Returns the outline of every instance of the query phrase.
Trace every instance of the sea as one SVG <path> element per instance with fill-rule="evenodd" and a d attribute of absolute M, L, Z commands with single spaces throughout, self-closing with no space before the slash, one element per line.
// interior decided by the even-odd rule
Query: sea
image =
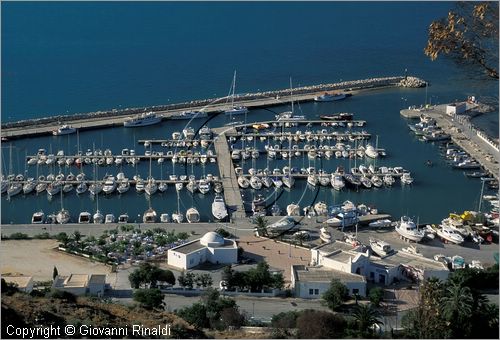
<path fill-rule="evenodd" d="M 415 180 L 411 186 L 403 186 L 396 182 L 392 188 L 337 192 L 329 188 L 310 189 L 304 181 L 297 181 L 293 190 L 260 190 L 269 206 L 276 202 L 284 209 L 292 202 L 307 206 L 319 200 L 335 205 L 347 200 L 372 206 L 397 218 L 408 214 L 423 223 L 437 223 L 451 212 L 477 210 L 482 189 L 480 180 L 467 178 L 462 171 L 452 169 L 443 158 L 441 144 L 420 142 L 409 130 L 400 110 L 412 105 L 449 103 L 473 95 L 480 101 L 493 105 L 495 110 L 473 119 L 475 125 L 498 139 L 498 83 L 444 57 L 432 61 L 422 53 L 427 41 L 427 30 L 431 22 L 446 15 L 455 3 L 449 2 L 305 2 L 2 2 L 2 38 L 1 121 L 6 122 L 57 115 L 156 105 L 227 96 L 236 70 L 236 94 L 288 88 L 291 76 L 294 87 L 368 78 L 409 74 L 425 79 L 429 84 L 428 88 L 412 89 L 395 88 L 364 92 L 341 101 L 328 103 L 303 103 L 294 107 L 295 113 L 316 119 L 320 114 L 352 112 L 355 118 L 368 121 L 365 128 L 387 153 L 387 157 L 375 160 L 377 166 L 401 166 L 410 171 Z M 120 127 L 83 131 L 76 135 L 38 137 L 2 142 L 2 174 L 23 174 L 29 178 L 52 173 L 76 174 L 82 171 L 91 178 L 122 172 L 130 178 L 137 174 L 162 179 L 171 174 L 219 175 L 216 164 L 184 165 L 143 161 L 136 167 L 66 167 L 28 166 L 25 158 L 43 148 L 52 153 L 62 150 L 67 154 L 74 154 L 79 150 L 109 149 L 116 155 L 125 147 L 144 154 L 145 148 L 137 141 L 147 139 L 170 139 L 173 131 L 181 131 L 188 125 L 196 129 L 206 124 L 204 119 L 190 121 L 171 121 L 145 128 L 128 129 Z M 88 193 L 78 196 L 74 191 L 49 199 L 46 193 L 1 197 L 1 224 L 30 223 L 33 212 L 43 210 L 47 215 L 64 208 L 69 210 L 74 222 L 81 211 L 112 213 L 116 216 L 127 212 L 131 221 L 142 220 L 142 213 L 151 206 L 160 214 L 197 206 L 203 222 L 211 220 L 211 204 L 215 195 L 190 194 L 185 188 L 178 196 L 171 185 L 166 192 L 148 197 L 132 190 L 122 195 L 114 194 L 93 199 Z M 292 160 L 292 166 L 300 168 L 311 166 L 331 172 L 341 165 L 348 169 L 355 161 L 334 159 L 310 161 L 305 156 Z M 275 113 L 291 110 L 287 106 L 252 110 L 242 119 L 251 122 L 273 119 Z M 257 161 L 246 160 L 244 168 L 281 168 L 288 164 L 288 160 L 268 160 L 262 155 Z M 210 128 L 224 125 L 229 120 L 221 114 L 206 123 Z M 247 207 L 258 192 L 243 190 L 242 195 Z M 160 145 L 154 145 L 152 151 L 164 151 Z M 366 160 L 357 160 L 357 165 L 370 163 Z"/>

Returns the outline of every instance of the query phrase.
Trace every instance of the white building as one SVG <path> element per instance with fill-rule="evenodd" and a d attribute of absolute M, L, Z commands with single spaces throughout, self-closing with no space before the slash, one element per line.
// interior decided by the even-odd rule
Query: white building
<path fill-rule="evenodd" d="M 104 274 L 71 274 L 68 276 L 62 276 L 58 275 L 55 279 L 51 288 L 59 290 L 66 291 L 78 296 L 85 295 L 101 296 L 105 293 L 106 275 Z"/>
<path fill-rule="evenodd" d="M 303 265 L 292 265 L 291 276 L 291 283 L 295 290 L 295 296 L 302 298 L 321 298 L 324 292 L 328 290 L 333 279 L 337 279 L 347 287 L 349 291 L 349 295 L 359 294 L 361 296 L 366 296 L 366 279 L 361 275 L 348 273 L 321 266 L 315 267 L 307 267 Z"/>
<path fill-rule="evenodd" d="M 2 275 L 1 278 L 5 280 L 7 284 L 14 284 L 18 290 L 23 292 L 30 293 L 33 289 L 33 277 L 29 276 L 6 276 Z"/>
<path fill-rule="evenodd" d="M 459 102 L 461 103 L 456 103 L 448 104 L 446 107 L 446 114 L 451 115 L 457 114 L 461 114 L 465 112 L 467 108 L 467 106 L 465 102 Z"/>
<path fill-rule="evenodd" d="M 223 238 L 222 236 L 214 232 L 208 232 L 200 239 L 193 241 L 184 244 L 168 250 L 168 264 L 174 267 L 182 269 L 188 269 L 203 263 L 208 262 L 216 264 L 226 264 L 237 263 L 238 252 L 236 242 L 233 240 Z"/>

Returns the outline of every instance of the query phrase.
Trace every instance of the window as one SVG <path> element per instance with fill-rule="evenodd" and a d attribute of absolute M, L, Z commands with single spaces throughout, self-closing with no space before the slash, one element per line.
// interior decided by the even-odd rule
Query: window
<path fill-rule="evenodd" d="M 314 293 L 315 295 L 319 295 L 319 289 L 314 289 Z"/>
<path fill-rule="evenodd" d="M 192 257 L 190 260 L 190 264 L 193 264 L 194 263 L 194 259 Z"/>
<path fill-rule="evenodd" d="M 309 289 L 309 295 L 313 295 L 314 289 Z"/>
<path fill-rule="evenodd" d="M 359 289 L 353 289 L 352 292 L 353 296 L 355 294 L 359 294 Z"/>

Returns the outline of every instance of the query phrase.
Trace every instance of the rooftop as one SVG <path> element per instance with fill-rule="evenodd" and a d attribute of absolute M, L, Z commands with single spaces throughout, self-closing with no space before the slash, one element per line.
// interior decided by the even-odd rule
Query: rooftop
<path fill-rule="evenodd" d="M 307 267 L 303 265 L 294 265 L 292 267 L 295 275 L 296 281 L 313 282 L 330 282 L 333 278 L 338 279 L 342 282 L 366 282 L 366 280 L 363 276 L 355 274 L 346 273 L 341 271 L 336 270 L 327 268 L 322 266 L 318 267 Z"/>
<path fill-rule="evenodd" d="M 393 267 L 398 266 L 402 264 L 406 266 L 412 267 L 420 269 L 440 270 L 447 269 L 447 268 L 443 263 L 427 258 L 396 251 L 392 254 L 382 259 L 376 258 L 378 257 L 371 256 L 370 261 L 374 264 L 387 267 Z"/>
<path fill-rule="evenodd" d="M 173 248 L 168 251 L 175 251 L 179 252 L 183 254 L 189 254 L 202 249 L 206 248 L 206 246 L 202 244 L 201 244 L 200 240 L 194 240 L 196 241 L 189 242 L 174 248 Z M 222 245 L 217 246 L 216 248 L 231 248 L 236 247 L 234 241 L 230 240 L 224 239 L 224 244 Z"/>
<path fill-rule="evenodd" d="M 106 275 L 104 274 L 92 274 L 88 282 L 90 284 L 105 284 L 106 280 Z"/>
<path fill-rule="evenodd" d="M 352 251 L 356 249 L 356 247 L 353 247 L 352 244 L 346 243 L 341 241 L 335 240 L 335 241 L 328 243 L 323 244 L 313 248 L 325 254 L 328 254 L 334 252 L 338 250 L 348 251 Z"/>
<path fill-rule="evenodd" d="M 3 276 L 2 274 L 2 279 L 5 279 L 6 282 L 16 284 L 18 288 L 22 289 L 27 287 L 29 283 L 32 279 L 32 276 Z"/>

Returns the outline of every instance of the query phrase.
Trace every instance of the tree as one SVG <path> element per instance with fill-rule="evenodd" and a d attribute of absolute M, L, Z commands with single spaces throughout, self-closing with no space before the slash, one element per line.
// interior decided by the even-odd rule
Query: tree
<path fill-rule="evenodd" d="M 64 232 L 61 232 L 57 234 L 56 238 L 58 242 L 62 243 L 64 247 L 66 247 L 69 241 L 69 239 L 68 235 Z"/>
<path fill-rule="evenodd" d="M 469 323 L 473 304 L 473 298 L 469 287 L 465 287 L 459 284 L 454 283 L 445 289 L 445 295 L 440 299 L 443 318 L 449 323 L 452 338 L 462 337 L 470 331 Z"/>
<path fill-rule="evenodd" d="M 160 282 L 164 282 L 170 284 L 170 285 L 174 285 L 175 283 L 175 277 L 171 270 L 164 270 L 160 269 L 157 274 L 156 280 Z"/>
<path fill-rule="evenodd" d="M 152 309 L 159 308 L 163 306 L 163 295 L 159 289 L 153 288 L 155 289 L 139 289 L 135 291 L 133 297 L 135 301 L 140 303 L 141 306 L 147 309 Z"/>
<path fill-rule="evenodd" d="M 195 279 L 196 283 L 198 287 L 200 286 L 204 288 L 205 288 L 212 285 L 213 283 L 212 276 L 211 278 L 210 274 L 198 274 Z"/>
<path fill-rule="evenodd" d="M 226 329 L 230 326 L 237 328 L 238 328 L 244 325 L 246 320 L 245 321 L 245 316 L 241 313 L 239 311 L 236 305 L 233 307 L 228 307 L 223 309 L 220 313 L 220 320 L 222 328 Z"/>
<path fill-rule="evenodd" d="M 290 311 L 286 312 L 282 312 L 278 314 L 273 315 L 271 322 L 271 326 L 273 327 L 272 338 L 287 338 L 292 335 L 289 330 L 295 328 L 296 328 L 297 319 L 300 313 L 296 311 Z"/>
<path fill-rule="evenodd" d="M 191 272 L 186 273 L 183 271 L 179 277 L 177 279 L 180 286 L 184 288 L 185 287 L 192 289 L 193 287 L 195 275 Z"/>
<path fill-rule="evenodd" d="M 274 274 L 273 273 L 272 278 L 271 287 L 277 289 L 282 289 L 284 286 L 284 278 L 282 273 L 280 272 L 278 272 Z"/>
<path fill-rule="evenodd" d="M 312 310 L 304 310 L 298 317 L 296 321 L 296 326 L 298 330 L 297 338 L 307 338 L 311 339 L 316 338 L 343 338 L 347 323 L 343 316 L 339 314 L 334 314 L 329 312 Z"/>
<path fill-rule="evenodd" d="M 264 217 L 260 216 L 258 216 L 255 221 L 257 227 L 256 227 L 259 234 L 259 235 L 268 237 L 267 225 L 268 223 L 267 221 Z"/>
<path fill-rule="evenodd" d="M 206 308 L 204 304 L 198 302 L 189 307 L 186 307 L 178 311 L 177 314 L 179 316 L 192 325 L 196 328 L 200 329 L 209 327 L 209 320 L 207 316 L 207 312 Z"/>
<path fill-rule="evenodd" d="M 82 236 L 80 232 L 79 231 L 75 231 L 73 234 L 73 240 L 74 238 L 75 242 L 79 242 L 80 241 Z"/>
<path fill-rule="evenodd" d="M 329 289 L 324 293 L 322 297 L 328 307 L 333 311 L 337 310 L 343 303 L 343 302 L 347 300 L 348 296 L 348 288 L 337 279 L 332 279 Z"/>
<path fill-rule="evenodd" d="M 302 246 L 304 241 L 306 241 L 309 237 L 309 235 L 307 233 L 303 232 L 299 232 L 295 234 L 294 233 L 294 238 L 299 242 L 300 246 Z"/>
<path fill-rule="evenodd" d="M 366 338 L 373 335 L 373 329 L 371 326 L 375 324 L 383 324 L 379 319 L 380 313 L 370 304 L 360 304 L 356 306 L 354 311 L 353 316 L 356 321 L 361 337 Z"/>
<path fill-rule="evenodd" d="M 384 290 L 380 287 L 375 287 L 369 290 L 369 298 L 371 303 L 376 307 L 378 307 L 383 299 L 384 294 Z"/>
<path fill-rule="evenodd" d="M 58 271 L 55 265 L 53 269 L 53 273 L 52 277 L 53 275 L 53 280 L 55 280 L 55 279 L 58 275 Z"/>
<path fill-rule="evenodd" d="M 136 289 L 140 288 L 141 284 L 143 284 L 143 278 L 142 273 L 138 270 L 133 271 L 135 272 L 130 273 L 128 278 L 132 288 Z"/>
<path fill-rule="evenodd" d="M 459 2 L 454 10 L 449 11 L 448 16 L 437 21 L 433 21 L 429 27 L 429 33 L 427 45 L 424 50 L 425 54 L 434 60 L 441 54 L 445 54 L 456 62 L 470 64 L 483 71 L 490 77 L 494 79 L 499 79 L 497 67 L 498 61 L 498 2 L 494 1 L 486 2 Z"/>

